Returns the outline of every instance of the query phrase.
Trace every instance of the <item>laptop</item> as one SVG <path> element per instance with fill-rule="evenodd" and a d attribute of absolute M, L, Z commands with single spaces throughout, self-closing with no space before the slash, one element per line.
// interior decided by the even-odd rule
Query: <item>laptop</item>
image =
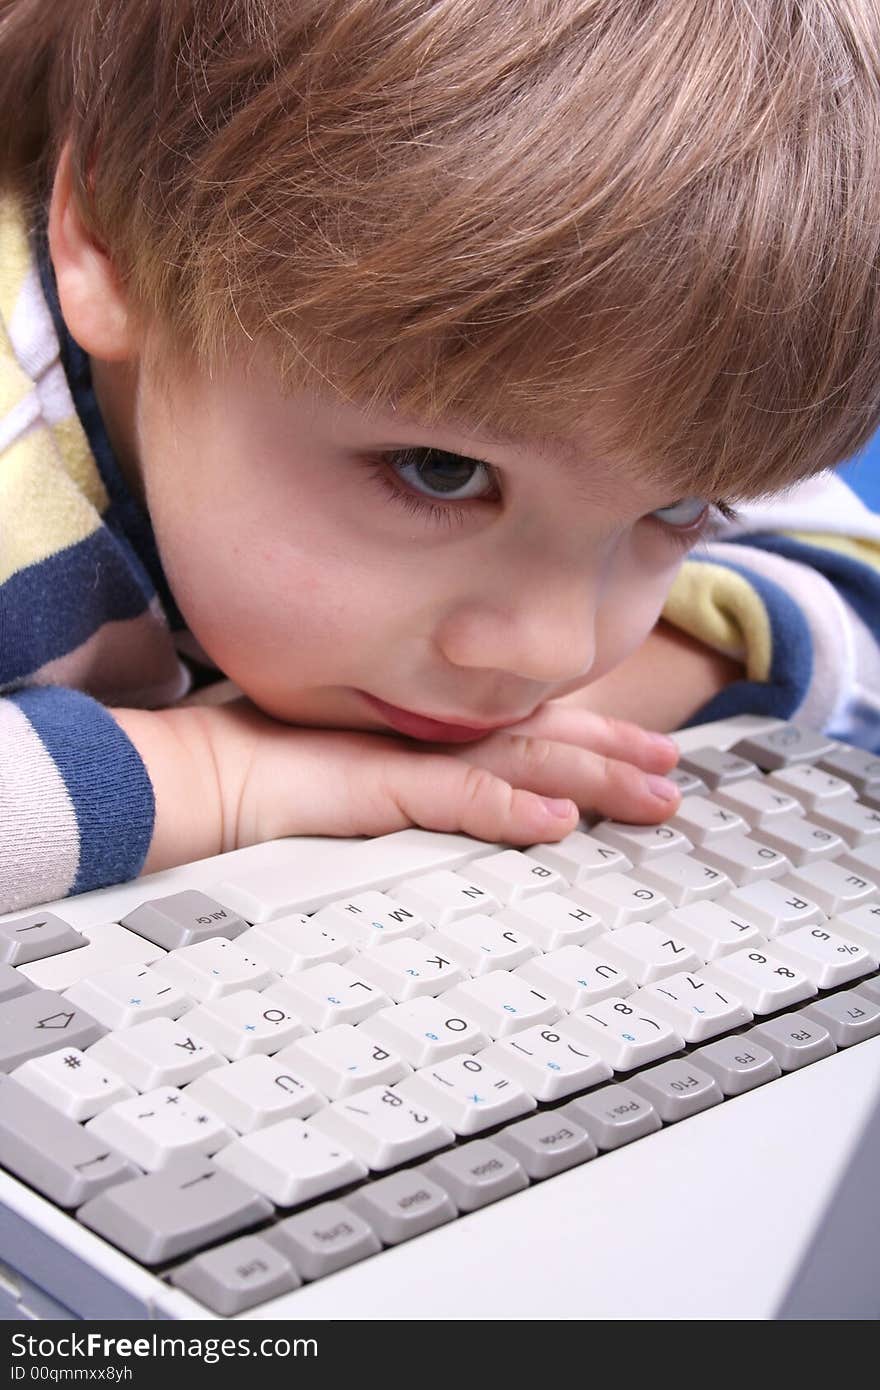
<path fill-rule="evenodd" d="M 264 844 L 0 918 L 0 1316 L 9 1319 L 265 1320 L 270 1319 L 874 1319 L 880 1314 L 880 867 L 880 759 L 776 719 L 740 717 L 680 732 L 682 807 L 666 828 L 586 821 L 560 844 L 519 849 L 415 829 L 373 839 L 296 838 Z"/>

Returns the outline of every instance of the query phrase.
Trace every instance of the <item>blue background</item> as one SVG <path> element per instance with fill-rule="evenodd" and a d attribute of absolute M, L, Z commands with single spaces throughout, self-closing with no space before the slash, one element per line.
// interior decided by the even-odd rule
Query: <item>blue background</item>
<path fill-rule="evenodd" d="M 840 466 L 838 470 L 843 478 L 872 510 L 880 513 L 880 432 L 872 439 L 862 454 L 855 460 Z"/>

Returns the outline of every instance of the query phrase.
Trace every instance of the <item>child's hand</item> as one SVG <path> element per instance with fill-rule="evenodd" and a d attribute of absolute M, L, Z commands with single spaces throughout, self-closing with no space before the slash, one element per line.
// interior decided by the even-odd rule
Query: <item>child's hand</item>
<path fill-rule="evenodd" d="M 156 827 L 145 871 L 288 835 L 376 836 L 414 825 L 433 830 L 466 833 L 482 839 L 523 845 L 560 839 L 576 827 L 579 808 L 638 822 L 657 823 L 674 810 L 679 796 L 671 784 L 672 800 L 653 794 L 654 778 L 675 764 L 675 747 L 629 724 L 618 724 L 589 713 L 547 703 L 525 722 L 469 745 L 426 744 L 393 735 L 292 726 L 276 722 L 242 700 L 224 706 L 152 712 L 114 711 L 146 762 L 156 793 Z M 565 798 L 561 816 L 547 806 L 544 798 Z"/>

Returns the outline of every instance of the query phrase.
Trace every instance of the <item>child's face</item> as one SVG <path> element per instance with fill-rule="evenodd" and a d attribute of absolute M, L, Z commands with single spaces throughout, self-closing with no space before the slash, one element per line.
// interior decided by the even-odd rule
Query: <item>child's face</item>
<path fill-rule="evenodd" d="M 684 552 L 699 531 L 698 503 L 684 504 L 661 520 L 651 514 L 677 501 L 595 456 L 586 437 L 568 461 L 549 446 L 490 442 L 447 429 L 423 428 L 388 413 L 370 415 L 327 398 L 282 396 L 268 368 L 176 379 L 165 394 L 141 372 L 134 422 L 136 444 L 149 507 L 170 585 L 188 626 L 214 661 L 256 704 L 277 717 L 299 723 L 379 730 L 393 726 L 364 696 L 454 724 L 485 727 L 519 721 L 548 699 L 563 695 L 602 675 L 640 644 L 654 624 Z M 421 451 L 380 471 L 380 455 L 408 448 Z M 411 511 L 407 495 L 444 509 L 436 515 Z"/>

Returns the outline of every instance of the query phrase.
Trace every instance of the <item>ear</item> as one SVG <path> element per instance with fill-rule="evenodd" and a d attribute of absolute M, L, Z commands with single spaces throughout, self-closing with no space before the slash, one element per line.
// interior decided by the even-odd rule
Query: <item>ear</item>
<path fill-rule="evenodd" d="M 69 146 L 65 144 L 57 167 L 49 210 L 48 229 L 49 248 L 55 272 L 62 315 L 73 337 L 86 352 L 105 361 L 126 361 L 134 355 L 134 336 L 126 296 L 106 251 L 95 241 L 83 223 L 71 183 Z"/>

